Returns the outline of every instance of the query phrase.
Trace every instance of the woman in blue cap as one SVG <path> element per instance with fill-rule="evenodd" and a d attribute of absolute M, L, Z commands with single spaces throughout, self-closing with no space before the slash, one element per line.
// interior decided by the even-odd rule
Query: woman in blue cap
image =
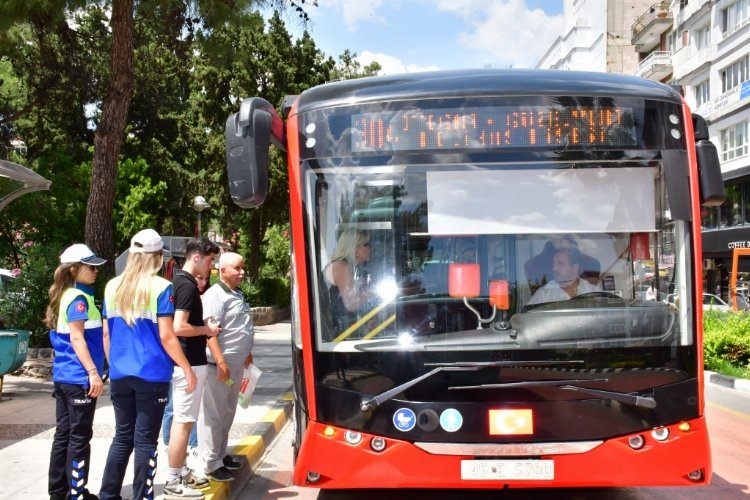
<path fill-rule="evenodd" d="M 54 395 L 56 399 L 56 428 L 51 453 L 48 480 L 48 490 L 51 500 L 97 498 L 86 490 L 89 473 L 90 443 L 93 433 L 93 421 L 97 399 L 103 392 L 102 376 L 106 338 L 102 326 L 102 317 L 94 302 L 94 291 L 92 286 L 96 279 L 99 266 L 107 261 L 98 257 L 85 244 L 74 244 L 65 250 L 60 257 L 60 264 L 55 271 L 53 283 L 49 290 L 50 303 L 46 313 L 45 323 L 50 329 L 50 340 L 55 352 L 53 367 Z"/>

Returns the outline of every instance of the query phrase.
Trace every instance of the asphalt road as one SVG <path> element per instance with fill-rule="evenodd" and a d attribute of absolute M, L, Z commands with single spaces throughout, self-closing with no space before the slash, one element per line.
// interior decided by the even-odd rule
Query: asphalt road
<path fill-rule="evenodd" d="M 714 473 L 711 486 L 696 488 L 643 488 L 551 489 L 499 491 L 495 490 L 407 490 L 323 491 L 311 488 L 292 487 L 292 463 L 291 444 L 293 423 L 289 423 L 277 438 L 258 467 L 255 475 L 234 498 L 240 500 L 271 500 L 293 498 L 297 500 L 464 500 L 468 497 L 474 500 L 504 499 L 515 500 L 525 499 L 530 500 L 554 498 L 564 500 L 653 500 L 746 499 L 750 494 L 750 393 L 728 389 L 712 384 L 707 384 L 707 419 L 710 433 Z"/>

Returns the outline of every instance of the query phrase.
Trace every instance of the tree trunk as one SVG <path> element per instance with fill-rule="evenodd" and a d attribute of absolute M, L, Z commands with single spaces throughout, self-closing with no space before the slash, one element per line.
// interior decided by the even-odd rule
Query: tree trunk
<path fill-rule="evenodd" d="M 113 0 L 111 21 L 112 37 L 112 47 L 111 80 L 104 100 L 100 122 L 95 133 L 90 192 L 87 207 L 85 230 L 85 240 L 95 253 L 108 260 L 108 275 L 113 274 L 114 266 L 113 227 L 112 213 L 113 209 L 118 161 L 134 84 L 133 55 L 133 0 Z"/>

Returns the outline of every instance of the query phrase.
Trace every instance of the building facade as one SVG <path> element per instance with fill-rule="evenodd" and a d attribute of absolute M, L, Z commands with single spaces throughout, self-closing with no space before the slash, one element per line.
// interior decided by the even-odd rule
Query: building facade
<path fill-rule="evenodd" d="M 652 4 L 654 0 L 564 0 L 563 17 L 563 32 L 555 41 L 535 67 L 549 69 L 596 71 L 624 74 L 632 74 L 641 59 L 631 42 L 631 27 L 636 19 L 646 7 Z"/>

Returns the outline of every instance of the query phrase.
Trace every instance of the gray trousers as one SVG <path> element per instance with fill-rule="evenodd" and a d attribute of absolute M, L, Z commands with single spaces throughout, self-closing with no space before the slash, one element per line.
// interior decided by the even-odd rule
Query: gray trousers
<path fill-rule="evenodd" d="M 229 365 L 230 378 L 235 382 L 230 386 L 216 379 L 217 369 L 216 365 L 208 364 L 207 373 L 198 422 L 198 444 L 200 457 L 206 474 L 210 473 L 223 466 L 223 458 L 227 455 L 226 451 L 229 433 L 236 412 L 238 396 L 242 379 L 244 368 L 243 364 Z"/>

